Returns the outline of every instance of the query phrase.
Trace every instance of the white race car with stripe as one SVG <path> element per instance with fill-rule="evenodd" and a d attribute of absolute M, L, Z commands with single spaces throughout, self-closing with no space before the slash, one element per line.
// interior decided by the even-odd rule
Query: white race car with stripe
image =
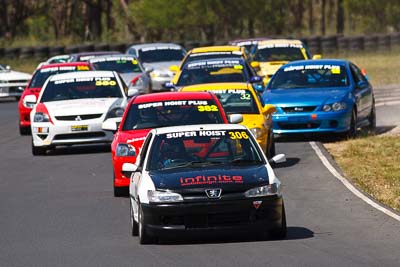
<path fill-rule="evenodd" d="M 90 71 L 86 72 L 74 72 L 54 75 L 47 80 L 37 100 L 33 94 L 28 101 L 36 104 L 30 115 L 32 135 L 32 155 L 44 155 L 47 149 L 60 145 L 66 145 L 90 143 L 111 143 L 113 136 L 112 132 L 102 130 L 102 123 L 106 120 L 113 120 L 120 121 L 128 101 L 127 94 L 127 88 L 117 73 L 112 71 Z"/>

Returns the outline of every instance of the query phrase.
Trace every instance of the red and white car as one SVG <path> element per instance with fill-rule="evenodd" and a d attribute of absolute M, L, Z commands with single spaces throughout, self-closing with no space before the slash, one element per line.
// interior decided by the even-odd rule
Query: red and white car
<path fill-rule="evenodd" d="M 91 69 L 89 63 L 85 62 L 75 62 L 71 63 L 64 63 L 46 64 L 42 64 L 33 74 L 32 78 L 22 94 L 18 104 L 19 118 L 19 131 L 21 135 L 26 135 L 30 133 L 30 114 L 33 108 L 34 104 L 26 101 L 25 97 L 28 95 L 34 95 L 37 99 L 42 88 L 47 79 L 51 76 L 55 74 L 78 71 L 86 71 Z"/>
<path fill-rule="evenodd" d="M 116 131 L 111 147 L 114 177 L 114 196 L 121 196 L 127 193 L 128 187 L 130 182 L 129 175 L 123 173 L 122 168 L 123 163 L 134 163 L 145 138 L 150 130 L 154 128 L 169 126 L 177 126 L 193 124 L 239 123 L 244 118 L 239 114 L 232 114 L 227 117 L 218 99 L 215 94 L 208 92 L 165 92 L 135 96 L 130 101 L 124 113 L 122 120 L 117 129 L 117 123 L 111 120 L 103 122 L 103 130 Z"/>

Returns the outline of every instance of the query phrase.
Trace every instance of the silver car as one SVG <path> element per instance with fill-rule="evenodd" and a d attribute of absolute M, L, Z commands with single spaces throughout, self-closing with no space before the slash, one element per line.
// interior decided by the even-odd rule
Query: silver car
<path fill-rule="evenodd" d="M 168 68 L 173 65 L 179 65 L 181 61 L 184 57 L 187 51 L 181 46 L 177 44 L 173 43 L 147 43 L 143 44 L 133 45 L 127 49 L 126 53 L 136 56 L 145 68 L 152 68 L 153 70 L 150 74 L 151 79 L 152 83 L 152 87 L 153 91 L 160 91 L 165 90 L 163 86 L 166 83 L 171 81 L 175 73 Z"/>
<path fill-rule="evenodd" d="M 100 56 L 90 59 L 89 62 L 95 70 L 107 70 L 114 71 L 118 72 L 125 83 L 128 87 L 130 91 L 138 90 L 136 94 L 143 94 L 150 93 L 152 90 L 151 82 L 149 73 L 154 69 L 150 69 L 152 68 L 145 69 L 140 62 L 135 56 L 131 55 L 109 55 L 105 56 Z"/>
<path fill-rule="evenodd" d="M 0 64 L 0 97 L 15 97 L 18 101 L 32 76 L 31 74 L 11 70 L 10 66 Z"/>

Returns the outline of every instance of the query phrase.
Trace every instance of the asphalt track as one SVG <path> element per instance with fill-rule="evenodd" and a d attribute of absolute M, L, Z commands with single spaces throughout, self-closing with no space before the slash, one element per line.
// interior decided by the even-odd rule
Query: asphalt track
<path fill-rule="evenodd" d="M 224 237 L 220 236 L 205 237 L 201 240 L 168 240 L 156 245 L 140 246 L 136 237 L 129 236 L 129 204 L 127 198 L 114 198 L 112 194 L 111 160 L 109 148 L 105 146 L 93 146 L 61 148 L 47 156 L 35 157 L 31 155 L 30 136 L 19 136 L 17 125 L 17 102 L 0 100 L 0 149 L 1 153 L 0 168 L 0 266 L 192 266 L 400 266 L 400 222 L 371 207 L 353 194 L 325 168 L 307 140 L 291 140 L 277 143 L 277 152 L 286 154 L 288 161 L 275 169 L 284 186 L 284 193 L 288 225 L 288 237 L 284 240 L 259 240 L 255 237 L 239 236 Z M 377 109 L 379 131 L 385 132 L 400 124 L 400 105 L 380 105 Z"/>

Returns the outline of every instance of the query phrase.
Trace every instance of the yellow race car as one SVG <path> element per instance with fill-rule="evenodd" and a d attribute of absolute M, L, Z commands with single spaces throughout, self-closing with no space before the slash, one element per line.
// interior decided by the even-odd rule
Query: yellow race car
<path fill-rule="evenodd" d="M 176 83 L 180 72 L 185 64 L 192 61 L 199 60 L 221 58 L 242 58 L 247 61 L 254 70 L 257 71 L 259 70 L 259 66 L 258 62 L 254 61 L 250 62 L 244 47 L 233 45 L 223 45 L 221 46 L 211 46 L 194 48 L 188 52 L 181 62 L 180 66 L 174 65 L 170 66 L 171 71 L 175 72 L 175 76 L 171 83 Z"/>
<path fill-rule="evenodd" d="M 278 69 L 283 65 L 291 61 L 297 60 L 312 59 L 320 59 L 322 55 L 316 55 L 312 56 L 308 49 L 302 41 L 293 39 L 271 39 L 258 42 L 258 45 L 253 57 L 256 62 L 257 60 L 260 70 L 256 73 L 263 78 L 264 84 L 265 86 Z"/>
<path fill-rule="evenodd" d="M 276 110 L 275 106 L 269 104 L 262 106 L 262 105 L 257 94 L 250 83 L 210 83 L 208 84 L 202 84 L 183 87 L 179 90 L 189 92 L 198 91 L 210 91 L 216 94 L 222 105 L 226 114 L 243 114 L 243 119 L 242 124 L 249 128 L 256 138 L 258 142 L 265 152 L 268 158 L 272 158 L 275 154 L 275 145 L 272 128 L 272 115 Z"/>

